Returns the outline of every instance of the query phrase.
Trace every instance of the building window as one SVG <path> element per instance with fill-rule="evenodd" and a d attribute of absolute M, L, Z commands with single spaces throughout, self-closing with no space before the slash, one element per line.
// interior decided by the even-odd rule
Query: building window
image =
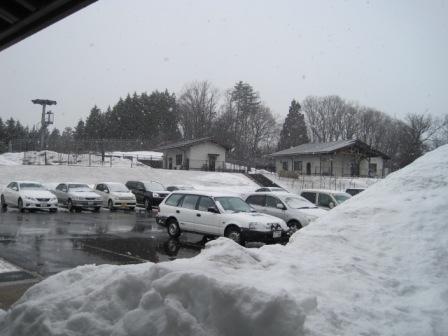
<path fill-rule="evenodd" d="M 294 168 L 293 166 L 294 171 L 297 171 L 302 172 L 302 161 L 294 161 Z"/>
<path fill-rule="evenodd" d="M 176 165 L 182 165 L 182 154 L 177 154 L 176 157 Z"/>
<path fill-rule="evenodd" d="M 288 169 L 288 162 L 287 161 L 283 161 L 282 163 L 282 167 L 284 171 L 287 171 Z"/>
<path fill-rule="evenodd" d="M 377 173 L 377 163 L 370 163 L 369 166 L 369 175 L 376 175 Z"/>

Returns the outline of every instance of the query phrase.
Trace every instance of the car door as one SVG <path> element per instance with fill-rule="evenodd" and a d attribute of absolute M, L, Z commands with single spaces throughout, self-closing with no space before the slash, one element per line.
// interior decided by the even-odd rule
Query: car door
<path fill-rule="evenodd" d="M 274 196 L 268 195 L 266 195 L 266 204 L 265 202 L 266 207 L 266 211 L 265 212 L 273 216 L 286 220 L 286 207 L 284 203 L 281 200 Z M 284 207 L 281 209 L 277 207 L 278 203 Z"/>
<path fill-rule="evenodd" d="M 199 199 L 199 195 L 194 195 L 186 194 L 183 198 L 179 206 L 176 210 L 176 216 L 178 219 L 179 226 L 182 230 L 198 232 L 203 232 L 199 230 L 199 225 L 197 221 L 196 210 L 196 206 Z"/>
<path fill-rule="evenodd" d="M 107 205 L 108 195 L 106 191 L 107 187 L 105 184 L 99 184 L 95 186 L 95 192 L 101 196 L 102 200 L 102 206 L 106 206 Z"/>
<path fill-rule="evenodd" d="M 67 191 L 68 193 L 68 187 L 66 184 L 62 183 L 63 184 L 59 184 L 56 188 L 56 190 L 55 192 L 58 199 L 58 203 L 62 205 L 66 205 L 67 204 L 68 196 Z"/>
<path fill-rule="evenodd" d="M 246 200 L 247 203 L 255 210 L 259 212 L 264 212 L 266 211 L 265 206 L 265 198 L 266 196 L 262 194 L 258 195 L 259 194 L 255 195 L 250 195 Z"/>
<path fill-rule="evenodd" d="M 5 202 L 10 205 L 15 206 L 17 206 L 18 202 L 18 193 L 19 195 L 18 188 L 18 184 L 15 182 L 11 182 L 7 187 L 4 192 Z"/>
<path fill-rule="evenodd" d="M 328 194 L 319 192 L 318 195 L 318 200 L 317 205 L 322 208 L 327 209 L 327 210 L 330 209 L 330 203 L 334 202 L 331 196 Z M 334 204 L 336 203 L 332 203 Z"/>
<path fill-rule="evenodd" d="M 211 197 L 205 196 L 200 196 L 197 208 L 195 221 L 196 221 L 197 230 L 201 232 L 216 235 L 221 235 L 223 230 L 223 226 L 221 223 L 221 215 L 216 212 L 209 212 L 208 209 L 213 208 L 218 209 L 214 201 Z"/>
<path fill-rule="evenodd" d="M 145 195 L 146 189 L 143 183 L 139 182 L 136 182 L 135 185 L 135 191 L 134 193 L 136 197 L 137 201 L 137 203 L 142 204 L 146 203 L 145 202 Z"/>

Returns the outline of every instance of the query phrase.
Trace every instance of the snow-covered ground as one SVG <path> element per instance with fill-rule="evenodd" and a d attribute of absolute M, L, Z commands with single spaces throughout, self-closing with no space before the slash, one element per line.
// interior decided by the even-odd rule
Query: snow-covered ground
<path fill-rule="evenodd" d="M 158 160 L 162 160 L 163 155 L 164 154 L 160 152 L 148 151 L 135 151 L 127 152 L 115 151 L 113 152 L 107 152 L 106 155 L 120 156 L 123 157 L 133 157 L 137 159 Z"/>
<path fill-rule="evenodd" d="M 19 269 L 13 265 L 9 263 L 1 258 L 0 259 L 0 274 L 3 273 L 7 273 L 12 272 L 19 271 Z"/>
<path fill-rule="evenodd" d="M 327 189 L 339 191 L 344 191 L 348 188 L 366 188 L 383 179 L 375 178 L 363 178 L 341 177 L 317 176 L 311 176 L 303 175 L 296 179 L 284 177 L 280 177 L 275 173 L 265 172 L 262 174 L 275 183 L 289 191 L 295 193 L 300 193 L 304 189 Z"/>
<path fill-rule="evenodd" d="M 205 249 L 198 257 L 157 264 L 149 263 L 126 266 L 82 266 L 53 276 L 32 287 L 10 310 L 0 315 L 0 335 L 20 335 L 314 335 L 448 335 L 448 145 L 426 155 L 407 167 L 391 175 L 331 211 L 317 222 L 297 232 L 288 245 L 264 246 L 258 249 L 246 249 L 223 237 L 207 244 Z"/>
<path fill-rule="evenodd" d="M 11 181 L 18 180 L 29 180 L 38 181 L 52 187 L 59 182 L 67 181 L 80 182 L 91 184 L 108 181 L 109 182 L 120 182 L 124 183 L 129 180 L 158 181 L 166 186 L 179 184 L 182 185 L 189 185 L 199 189 L 221 191 L 229 191 L 243 194 L 254 191 L 259 186 L 242 174 L 194 171 L 173 170 L 155 169 L 147 166 L 135 167 L 125 166 L 127 167 L 113 166 L 95 167 L 54 165 L 46 166 L 35 166 L 17 165 L 15 166 L 4 166 L 0 167 L 0 190 Z"/>

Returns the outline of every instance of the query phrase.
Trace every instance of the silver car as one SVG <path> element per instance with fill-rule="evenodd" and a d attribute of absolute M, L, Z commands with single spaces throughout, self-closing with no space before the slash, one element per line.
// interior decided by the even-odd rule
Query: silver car
<path fill-rule="evenodd" d="M 98 212 L 102 205 L 102 197 L 93 191 L 87 184 L 67 182 L 65 182 L 58 185 L 53 192 L 56 196 L 58 200 L 59 205 L 63 207 L 67 207 L 70 212 L 76 211 L 78 212 L 82 210 L 92 210 Z"/>
<path fill-rule="evenodd" d="M 291 229 L 299 229 L 307 225 L 318 218 L 327 213 L 327 212 L 319 208 L 304 198 L 294 194 L 286 192 L 258 192 L 248 196 L 246 202 L 257 211 L 278 217 L 284 220 Z"/>

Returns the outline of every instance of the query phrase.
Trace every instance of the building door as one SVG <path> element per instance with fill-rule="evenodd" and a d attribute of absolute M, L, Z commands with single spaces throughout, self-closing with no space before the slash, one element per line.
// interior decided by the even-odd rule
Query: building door
<path fill-rule="evenodd" d="M 215 171 L 216 169 L 216 161 L 217 155 L 215 154 L 211 154 L 207 155 L 209 156 L 209 165 L 208 170 L 211 171 Z"/>
<path fill-rule="evenodd" d="M 168 160 L 168 169 L 173 169 L 173 160 L 171 156 Z"/>
<path fill-rule="evenodd" d="M 307 175 L 311 175 L 311 164 L 309 161 L 306 166 L 306 173 Z"/>

